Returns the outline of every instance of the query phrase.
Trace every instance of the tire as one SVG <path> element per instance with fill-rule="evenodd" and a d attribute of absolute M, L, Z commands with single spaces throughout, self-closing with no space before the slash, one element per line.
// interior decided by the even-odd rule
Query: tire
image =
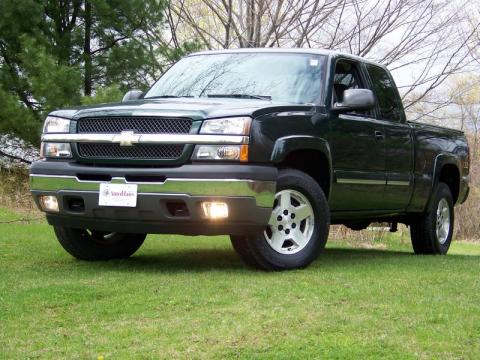
<path fill-rule="evenodd" d="M 258 262 L 256 261 L 254 256 L 249 247 L 247 242 L 244 237 L 240 236 L 232 236 L 230 237 L 233 248 L 243 261 L 247 265 L 254 268 L 262 268 Z"/>
<path fill-rule="evenodd" d="M 325 247 L 328 236 L 330 220 L 330 214 L 327 201 L 323 190 L 315 180 L 305 173 L 292 169 L 279 170 L 277 182 L 277 194 L 269 224 L 263 234 L 255 236 L 231 236 L 232 246 L 247 265 L 266 270 L 282 270 L 302 268 L 307 266 L 318 257 Z"/>
<path fill-rule="evenodd" d="M 434 254 L 443 255 L 447 253 L 449 249 L 452 240 L 454 224 L 454 207 L 452 195 L 448 186 L 444 183 L 439 182 L 434 192 L 431 203 L 427 212 L 413 221 L 410 225 L 411 240 L 415 254 Z"/>
<path fill-rule="evenodd" d="M 81 260 L 94 261 L 129 258 L 142 245 L 146 237 L 146 234 L 109 233 L 64 227 L 55 226 L 54 230 L 58 240 L 65 250 L 74 257 Z"/>

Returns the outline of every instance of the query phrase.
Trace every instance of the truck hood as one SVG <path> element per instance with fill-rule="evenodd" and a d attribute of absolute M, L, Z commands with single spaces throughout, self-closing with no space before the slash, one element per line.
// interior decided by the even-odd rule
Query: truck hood
<path fill-rule="evenodd" d="M 72 108 L 54 111 L 49 115 L 73 119 L 84 117 L 117 116 L 153 116 L 176 117 L 188 117 L 194 120 L 201 120 L 209 118 L 214 118 L 234 116 L 249 116 L 256 117 L 264 114 L 289 111 L 307 111 L 312 109 L 313 105 L 301 105 L 289 103 L 276 102 L 264 100 L 248 99 L 212 98 L 169 98 L 167 99 L 146 99 L 126 102 L 124 103 L 102 104 L 93 106 Z"/>

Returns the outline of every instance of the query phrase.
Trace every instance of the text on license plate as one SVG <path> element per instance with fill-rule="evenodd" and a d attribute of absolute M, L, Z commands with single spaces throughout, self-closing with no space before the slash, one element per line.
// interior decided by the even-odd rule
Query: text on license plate
<path fill-rule="evenodd" d="M 102 206 L 136 207 L 137 201 L 137 184 L 120 184 L 100 183 L 99 201 L 99 205 Z"/>

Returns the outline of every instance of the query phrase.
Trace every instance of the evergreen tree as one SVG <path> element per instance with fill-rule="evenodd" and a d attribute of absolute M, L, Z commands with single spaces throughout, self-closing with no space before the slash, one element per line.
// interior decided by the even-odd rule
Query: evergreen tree
<path fill-rule="evenodd" d="M 0 132 L 13 134 L 38 145 L 39 129 L 47 112 L 57 108 L 93 102 L 89 97 L 99 90 L 101 101 L 120 100 L 120 94 L 131 88 L 147 89 L 163 71 L 165 67 L 187 52 L 196 48 L 196 42 L 183 44 L 171 49 L 164 40 L 165 9 L 167 5 L 166 0 L 1 0 L 0 5 Z"/>

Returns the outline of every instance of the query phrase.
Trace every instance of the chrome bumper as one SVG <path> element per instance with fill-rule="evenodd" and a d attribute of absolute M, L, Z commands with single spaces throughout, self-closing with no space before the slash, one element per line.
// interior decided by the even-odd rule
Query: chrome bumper
<path fill-rule="evenodd" d="M 32 174 L 30 174 L 30 191 L 35 192 L 83 191 L 90 192 L 98 192 L 101 183 L 131 184 L 138 184 L 138 194 L 166 194 L 197 196 L 220 197 L 250 197 L 254 198 L 258 207 L 272 208 L 274 202 L 276 183 L 273 181 L 251 180 L 245 179 L 191 179 L 169 178 L 162 182 L 128 182 L 124 177 L 113 177 L 111 181 L 100 181 L 80 180 L 75 176 Z"/>

